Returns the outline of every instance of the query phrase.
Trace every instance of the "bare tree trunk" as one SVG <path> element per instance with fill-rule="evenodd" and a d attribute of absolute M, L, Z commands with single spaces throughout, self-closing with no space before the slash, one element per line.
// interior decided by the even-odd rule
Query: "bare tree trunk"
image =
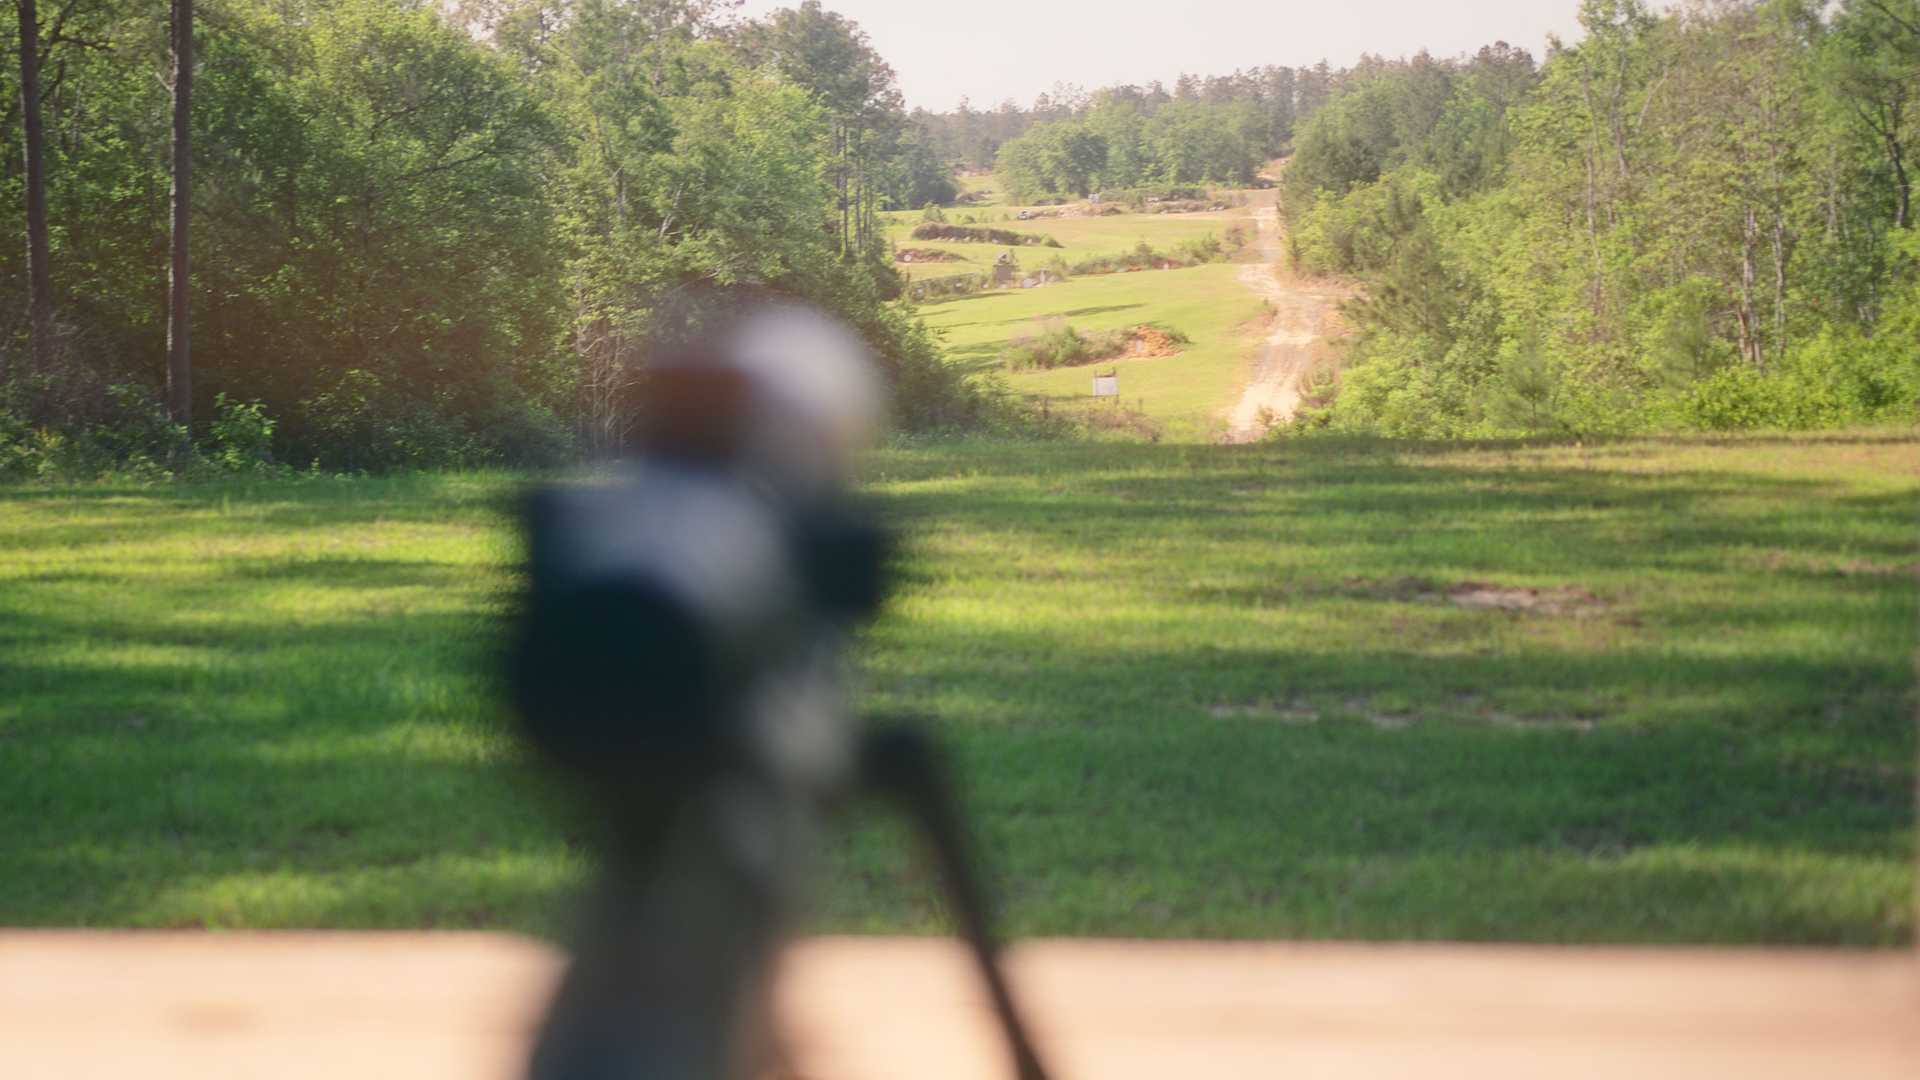
<path fill-rule="evenodd" d="M 1774 268 L 1774 322 L 1776 355 L 1785 355 L 1787 343 L 1787 269 L 1790 258 L 1791 242 L 1786 229 L 1784 207 L 1776 205 L 1773 212 L 1772 249 Z"/>
<path fill-rule="evenodd" d="M 1884 137 L 1889 160 L 1895 173 L 1896 189 L 1896 206 L 1895 227 L 1901 229 L 1907 228 L 1911 223 L 1911 184 L 1905 166 L 1903 150 L 1895 134 L 1891 130 Z"/>
<path fill-rule="evenodd" d="M 193 0 L 172 0 L 173 73 L 172 188 L 171 193 L 172 227 L 169 289 L 167 403 L 170 420 L 190 430 L 192 423 L 190 317 L 191 93 L 193 58 Z"/>
<path fill-rule="evenodd" d="M 1582 90 L 1587 113 L 1588 129 L 1584 158 L 1586 183 L 1585 188 L 1585 219 L 1593 265 L 1590 287 L 1590 302 L 1595 319 L 1595 334 L 1603 323 L 1604 263 L 1598 238 L 1598 204 L 1599 140 L 1598 121 L 1593 98 L 1590 73 L 1583 73 Z"/>
<path fill-rule="evenodd" d="M 20 26 L 20 74 L 26 179 L 25 206 L 27 232 L 31 363 L 42 372 L 50 366 L 53 330 L 53 314 L 42 114 L 40 34 L 36 0 L 15 0 Z"/>
<path fill-rule="evenodd" d="M 1754 297 L 1756 278 L 1756 252 L 1759 234 L 1758 217 L 1750 202 L 1745 209 L 1742 233 L 1742 270 L 1738 319 L 1740 331 L 1740 347 L 1743 358 L 1757 370 L 1764 367 L 1759 340 L 1758 321 Z"/>
<path fill-rule="evenodd" d="M 865 161 L 863 141 L 856 139 L 853 152 L 854 184 L 854 249 L 856 254 L 864 252 L 867 240 Z"/>
<path fill-rule="evenodd" d="M 1765 109 L 1764 117 L 1768 131 L 1767 143 L 1770 187 L 1769 199 L 1772 216 L 1772 249 L 1774 277 L 1774 355 L 1784 357 L 1787 352 L 1788 267 L 1795 238 L 1790 232 L 1787 224 L 1788 206 L 1791 200 L 1782 160 L 1786 150 L 1782 137 L 1782 122 L 1777 100 L 1770 96 Z"/>
<path fill-rule="evenodd" d="M 849 169 L 848 165 L 849 141 L 844 123 L 836 124 L 837 146 L 837 190 L 840 214 L 840 253 L 843 260 L 848 257 L 850 245 Z"/>

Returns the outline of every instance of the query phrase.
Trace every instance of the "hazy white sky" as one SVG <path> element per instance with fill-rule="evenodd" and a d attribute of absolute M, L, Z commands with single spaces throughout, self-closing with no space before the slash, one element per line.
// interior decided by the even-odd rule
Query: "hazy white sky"
<path fill-rule="evenodd" d="M 1475 50 L 1500 39 L 1542 56 L 1548 33 L 1575 39 L 1577 0 L 1214 0 L 1135 3 L 1130 0 L 823 0 L 823 6 L 858 22 L 881 55 L 895 68 L 908 105 L 946 112 L 965 94 L 976 108 L 990 107 L 1009 96 L 1024 105 L 1058 81 L 1092 88 L 1122 82 L 1172 81 L 1183 70 L 1206 76 L 1264 64 L 1308 66 L 1323 57 L 1339 68 L 1366 51 L 1395 58 L 1425 48 L 1442 57 Z M 750 16 L 799 4 L 797 0 L 746 0 L 743 13 Z"/>

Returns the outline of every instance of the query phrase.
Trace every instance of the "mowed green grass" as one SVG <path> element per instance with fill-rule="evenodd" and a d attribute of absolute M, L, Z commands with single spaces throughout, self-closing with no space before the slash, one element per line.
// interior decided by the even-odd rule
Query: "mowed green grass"
<path fill-rule="evenodd" d="M 1081 331 L 1114 330 L 1151 322 L 1178 329 L 1192 339 L 1176 356 L 1122 359 L 1045 371 L 1006 373 L 1006 381 L 1014 390 L 1062 409 L 1091 407 L 1092 374 L 1117 370 L 1122 404 L 1145 413 L 1169 437 L 1203 442 L 1224 426 L 1220 416 L 1245 378 L 1260 335 L 1253 324 L 1265 310 L 1261 300 L 1237 281 L 1241 266 L 1219 262 L 1197 267 L 1084 277 L 1043 288 L 981 293 L 920 306 L 919 313 L 929 327 L 943 332 L 949 358 L 980 370 L 1002 370 L 1004 351 L 1014 339 L 1035 334 L 1051 320 L 1061 320 Z"/>
<path fill-rule="evenodd" d="M 975 443 L 888 450 L 872 461 L 868 491 L 908 539 L 896 601 L 859 646 L 856 682 L 864 708 L 924 714 L 956 752 L 1010 928 L 1018 934 L 1866 943 L 1912 940 L 1917 511 L 1916 439 L 1869 434 L 1530 447 L 1323 442 L 1245 447 Z M 422 476 L 370 480 L 0 491 L 0 923 L 185 926 L 473 926 L 551 929 L 588 860 L 517 761 L 487 675 L 517 547 L 499 508 L 517 485 L 509 476 Z M 862 819 L 829 852 L 814 925 L 852 930 L 937 930 L 941 910 L 892 827 Z M 1530 612 L 1460 606 L 1467 584 L 1559 598 Z"/>
<path fill-rule="evenodd" d="M 955 257 L 955 261 L 896 264 L 913 280 L 958 274 L 990 272 L 997 258 L 1011 249 L 1025 272 L 1036 272 L 1058 256 L 1070 265 L 1085 259 L 1123 255 L 1145 241 L 1158 252 L 1173 255 L 1181 244 L 1210 235 L 1225 240 L 1228 230 L 1237 226 L 1250 232 L 1254 225 L 1242 210 L 1189 214 L 1132 214 L 1039 218 L 1022 221 L 1011 211 L 974 212 L 982 220 L 973 226 L 1047 237 L 1059 242 L 1060 248 L 1040 245 L 1009 248 L 1005 245 L 912 239 L 911 232 L 922 222 L 918 214 L 902 215 L 888 225 L 887 235 L 897 247 L 938 250 Z M 965 209 L 945 211 L 950 223 L 964 225 Z"/>
<path fill-rule="evenodd" d="M 1248 375 L 1259 336 L 1250 324 L 1265 311 L 1261 299 L 1239 282 L 1237 265 L 1211 264 L 1181 269 L 1084 276 L 1040 288 L 995 290 L 921 304 L 919 311 L 926 324 L 942 333 L 951 357 L 974 371 L 1002 371 L 1015 392 L 1069 413 L 1092 408 L 1091 381 L 1094 370 L 1119 370 L 1123 406 L 1141 414 L 1159 435 L 1187 441 L 1207 441 L 1224 429 L 1224 414 Z M 1122 254 L 1145 242 L 1160 253 L 1174 254 L 1181 244 L 1211 235 L 1225 241 L 1231 228 L 1251 234 L 1255 224 L 1245 207 L 1216 213 L 1041 217 L 1019 222 L 1016 206 L 957 207 L 944 212 L 950 222 L 963 224 L 970 215 L 977 225 L 1051 237 L 1062 245 L 1057 248 L 911 240 L 910 232 L 922 219 L 917 210 L 886 213 L 888 238 L 898 247 L 940 250 L 957 260 L 899 264 L 911 280 L 990 271 L 998 257 L 1011 250 L 1025 274 L 1033 274 L 1057 258 L 1067 263 Z M 1011 343 L 1058 320 L 1086 333 L 1156 323 L 1186 333 L 1193 341 L 1178 356 L 1121 360 L 1041 372 L 1004 372 L 1004 357 Z M 962 177 L 971 190 L 996 184 L 991 176 Z"/>

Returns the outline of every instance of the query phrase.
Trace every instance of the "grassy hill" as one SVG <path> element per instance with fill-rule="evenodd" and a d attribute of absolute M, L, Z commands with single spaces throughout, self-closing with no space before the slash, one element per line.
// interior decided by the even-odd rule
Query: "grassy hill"
<path fill-rule="evenodd" d="M 1239 269 L 1231 263 L 1213 263 L 1177 269 L 1081 276 L 1035 289 L 1003 289 L 924 303 L 919 310 L 929 326 L 943 332 L 951 357 L 976 370 L 999 370 L 1009 344 L 1060 320 L 1083 332 L 1116 330 L 1151 322 L 1175 328 L 1191 338 L 1191 344 L 1177 356 L 1120 360 L 1043 372 L 1006 374 L 1013 389 L 1057 409 L 1076 410 L 1091 407 L 1091 373 L 1118 368 L 1125 407 L 1142 412 L 1163 436 L 1203 442 L 1223 426 L 1219 415 L 1245 378 L 1258 334 L 1253 324 L 1266 310 L 1258 298 L 1235 280 Z M 1164 254 L 1206 236 L 1224 239 L 1230 229 L 1252 230 L 1251 220 L 1244 208 L 1214 213 L 1044 217 L 1021 221 L 1016 207 L 990 206 L 946 211 L 949 221 L 1053 238 L 1060 248 L 914 240 L 908 234 L 921 221 L 918 212 L 890 214 L 889 237 L 900 247 L 944 251 L 960 261 L 907 263 L 901 266 L 915 282 L 959 273 L 988 273 L 999 256 L 1011 250 L 1025 273 L 1033 274 L 1057 258 L 1069 264 L 1127 253 L 1143 243 Z"/>
<path fill-rule="evenodd" d="M 910 541 L 898 598 L 860 647 L 858 689 L 864 705 L 928 714 L 958 751 L 1012 928 L 1020 933 L 1227 937 L 1490 938 L 1554 941 L 1895 942 L 1913 937 L 1917 470 L 1914 437 L 1871 434 L 1530 446 L 1313 442 L 1279 446 L 955 444 L 877 454 L 867 486 Z M 574 833 L 541 812 L 491 696 L 487 667 L 517 546 L 500 511 L 512 477 L 425 475 L 385 479 L 0 490 L 0 923 L 176 926 L 472 926 L 551 929 L 586 861 Z M 934 930 L 941 919 L 891 827 L 864 823 L 833 849 L 817 923 L 842 929 Z"/>

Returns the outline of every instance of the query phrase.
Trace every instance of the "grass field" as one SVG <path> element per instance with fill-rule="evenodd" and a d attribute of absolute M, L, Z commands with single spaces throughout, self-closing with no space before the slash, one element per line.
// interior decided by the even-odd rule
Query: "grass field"
<path fill-rule="evenodd" d="M 1180 269 L 1083 276 L 1037 289 L 990 291 L 923 303 L 918 310 L 928 325 L 943 333 L 949 356 L 973 371 L 1001 370 L 1008 343 L 1058 319 L 1083 332 L 1115 330 L 1151 322 L 1177 329 L 1191 338 L 1191 345 L 1175 356 L 1121 360 L 1043 372 L 1005 373 L 1010 387 L 1029 398 L 1068 412 L 1090 409 L 1092 372 L 1118 369 L 1124 406 L 1141 414 L 1157 434 L 1179 440 L 1206 441 L 1225 428 L 1223 414 L 1248 375 L 1259 336 L 1252 324 L 1265 310 L 1259 298 L 1236 280 L 1238 266 L 1216 263 Z M 944 211 L 949 222 L 964 224 L 969 217 L 984 226 L 1051 237 L 1059 248 L 911 240 L 909 233 L 922 220 L 920 211 L 887 212 L 887 236 L 898 247 L 941 250 L 956 260 L 900 265 L 911 280 L 990 272 L 997 258 L 1011 249 L 1025 274 L 1036 272 L 1058 258 L 1068 264 L 1130 252 L 1143 241 L 1162 254 L 1174 254 L 1180 245 L 1210 235 L 1225 241 L 1231 228 L 1253 234 L 1253 220 L 1245 207 L 1214 213 L 1044 217 L 1018 221 L 1019 207 L 1004 205 L 1003 188 L 992 175 L 961 176 L 963 191 L 991 189 L 999 193 L 991 205 L 957 207 Z M 1248 193 L 1220 192 L 1222 198 L 1244 200 Z M 1138 424 L 1126 423 L 1129 433 L 1139 434 Z"/>
<path fill-rule="evenodd" d="M 864 704 L 931 714 L 961 759 L 1012 929 L 1018 933 L 1637 941 L 1897 942 L 1913 937 L 1917 450 L 1915 438 L 1871 435 L 1531 447 L 1319 442 L 1254 447 L 964 444 L 887 451 L 874 459 L 869 489 L 910 540 L 898 601 L 862 643 L 858 679 Z M 0 489 L 0 923 L 176 926 L 552 926 L 585 857 L 531 799 L 485 676 L 516 547 L 497 509 L 514 482 L 496 475 L 180 486 Z M 932 930 L 940 916 L 890 828 L 864 823 L 833 849 L 817 923 L 843 929 Z"/>
<path fill-rule="evenodd" d="M 1007 383 L 1026 396 L 1047 398 L 1062 408 L 1089 404 L 1093 371 L 1118 371 L 1124 406 L 1141 410 L 1172 437 L 1202 442 L 1224 423 L 1218 416 L 1245 375 L 1259 334 L 1251 324 L 1264 312 L 1261 300 L 1236 281 L 1240 266 L 1220 262 L 1192 268 L 1085 277 L 1039 289 L 980 293 L 920 307 L 926 325 L 944 332 L 949 358 L 980 371 L 997 369 L 1010 339 L 1035 333 L 1051 319 L 1063 320 L 1081 331 L 1114 330 L 1152 321 L 1181 330 L 1192 342 L 1174 356 L 1101 361 L 1097 364 L 1007 375 Z"/>
<path fill-rule="evenodd" d="M 1224 240 L 1228 230 L 1236 226 L 1251 229 L 1251 222 L 1241 210 L 1215 213 L 1175 214 L 1127 214 L 1097 217 L 1039 218 L 1021 222 L 1010 212 L 989 212 L 998 219 L 980 226 L 1055 239 L 1061 247 L 1026 246 L 1010 249 L 1003 245 L 950 241 L 912 240 L 910 233 L 921 222 L 918 214 L 908 216 L 888 226 L 888 237 L 899 247 L 939 250 L 955 257 L 956 261 L 900 264 L 910 279 L 990 272 L 998 256 L 1012 249 L 1025 271 L 1036 271 L 1058 256 L 1070 264 L 1085 259 L 1114 256 L 1134 250 L 1143 240 L 1161 253 L 1173 253 L 1179 244 L 1211 235 Z M 962 211 L 948 211 L 949 222 L 959 222 Z"/>

